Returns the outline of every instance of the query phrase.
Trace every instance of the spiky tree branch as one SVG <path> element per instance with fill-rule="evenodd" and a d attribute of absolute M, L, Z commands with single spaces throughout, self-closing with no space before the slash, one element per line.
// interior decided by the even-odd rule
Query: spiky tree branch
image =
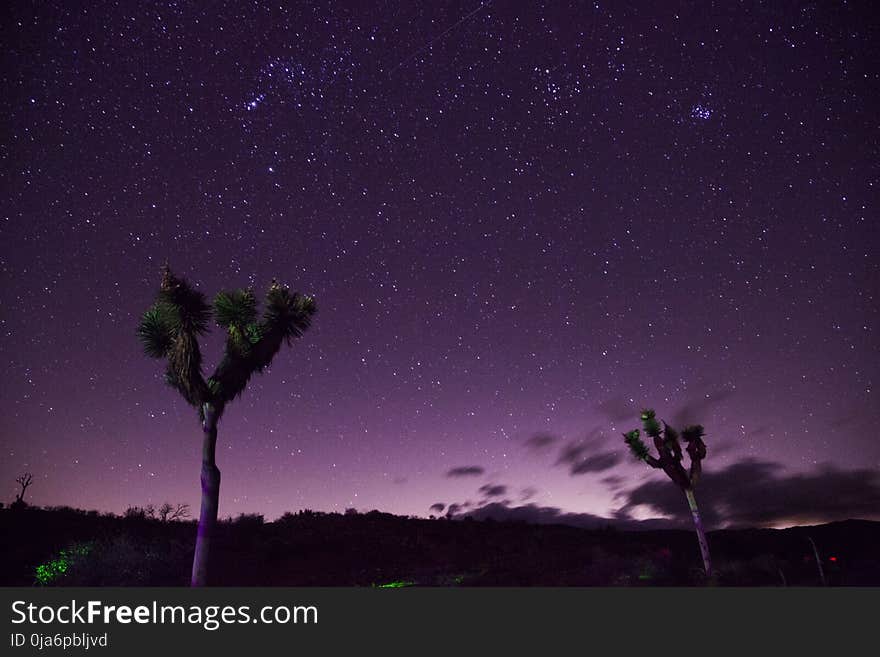
<path fill-rule="evenodd" d="M 640 439 L 640 433 L 638 428 L 624 434 L 625 441 L 630 448 L 633 454 L 640 460 L 644 461 L 653 468 L 660 468 L 661 466 L 659 461 L 651 455 L 648 446 Z"/>
<path fill-rule="evenodd" d="M 689 475 L 692 488 L 696 485 L 701 475 L 701 464 L 707 453 L 706 445 L 702 439 L 704 436 L 704 428 L 700 425 L 692 425 L 685 428 L 682 432 L 682 438 L 687 445 L 686 450 L 690 459 L 690 468 Z"/>
<path fill-rule="evenodd" d="M 212 310 L 205 300 L 204 294 L 192 288 L 188 282 L 175 276 L 166 264 L 163 269 L 159 295 L 155 303 L 145 313 L 138 328 L 138 334 L 145 352 L 148 356 L 156 358 L 167 358 L 165 381 L 178 391 L 190 405 L 199 408 L 211 398 L 202 374 L 202 357 L 197 338 L 206 332 Z"/>
<path fill-rule="evenodd" d="M 256 301 L 252 291 L 221 292 L 214 300 L 215 317 L 218 324 L 227 331 L 225 355 L 207 384 L 221 407 L 240 395 L 254 373 L 263 371 L 271 362 L 285 341 L 289 345 L 293 338 L 301 336 L 307 330 L 316 311 L 316 304 L 312 297 L 290 292 L 288 287 L 273 281 L 267 293 L 262 321 L 256 322 Z"/>
<path fill-rule="evenodd" d="M 681 463 L 683 456 L 678 432 L 663 422 L 663 428 L 656 418 L 655 412 L 651 409 L 644 409 L 641 414 L 644 432 L 652 438 L 654 446 L 657 451 L 658 458 L 651 457 L 648 447 L 639 439 L 639 429 L 624 434 L 625 441 L 636 457 L 648 463 L 651 467 L 663 469 L 670 478 L 683 489 L 693 487 L 690 476 Z M 688 440 L 693 437 L 688 434 Z M 705 446 L 702 454 L 705 456 Z"/>

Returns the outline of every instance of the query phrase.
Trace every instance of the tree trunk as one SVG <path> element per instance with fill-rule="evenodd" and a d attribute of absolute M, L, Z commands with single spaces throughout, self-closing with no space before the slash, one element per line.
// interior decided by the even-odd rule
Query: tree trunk
<path fill-rule="evenodd" d="M 696 530 L 701 553 L 704 566 L 707 577 L 711 577 L 712 573 L 709 549 L 704 529 L 692 488 L 686 488 L 685 492 Z"/>
<path fill-rule="evenodd" d="M 825 586 L 827 585 L 822 564 L 818 550 L 816 545 L 812 538 L 808 536 L 808 539 L 812 546 L 822 585 Z"/>
<path fill-rule="evenodd" d="M 191 579 L 191 587 L 206 586 L 208 564 L 210 556 L 210 545 L 217 519 L 219 503 L 220 472 L 215 463 L 215 453 L 217 434 L 217 411 L 211 404 L 204 404 L 203 409 L 204 414 L 203 427 L 203 449 L 201 475 L 201 506 Z"/>

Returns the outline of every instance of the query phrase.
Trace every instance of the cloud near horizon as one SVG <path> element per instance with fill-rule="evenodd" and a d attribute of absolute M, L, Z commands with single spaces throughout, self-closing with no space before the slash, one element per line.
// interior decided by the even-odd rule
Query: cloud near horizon
<path fill-rule="evenodd" d="M 643 530 L 682 527 L 680 523 L 664 519 L 639 520 L 618 518 L 609 518 L 587 513 L 566 512 L 556 507 L 538 505 L 534 503 L 511 507 L 509 500 L 489 502 L 462 515 L 477 520 L 493 520 L 501 522 L 520 522 L 534 524 L 558 524 L 587 529 L 599 529 L 612 526 L 621 529 Z"/>
<path fill-rule="evenodd" d="M 620 447 L 610 450 L 599 451 L 600 447 L 608 441 L 601 437 L 578 441 L 572 441 L 563 446 L 555 464 L 568 466 L 570 475 L 574 476 L 591 473 L 600 473 L 611 469 L 620 463 L 623 459 L 624 450 Z M 595 430 L 593 434 L 599 433 Z"/>
<path fill-rule="evenodd" d="M 481 493 L 486 497 L 499 497 L 505 495 L 507 491 L 507 486 L 499 484 L 490 484 L 492 483 L 481 486 L 477 491 Z"/>
<path fill-rule="evenodd" d="M 775 526 L 787 524 L 813 524 L 853 518 L 858 519 L 880 520 L 880 473 L 872 469 L 842 470 L 830 465 L 823 465 L 808 473 L 784 474 L 782 464 L 749 458 L 733 464 L 717 472 L 705 471 L 695 492 L 702 517 L 708 528 L 727 526 Z M 626 500 L 618 513 L 623 518 L 628 518 L 635 507 L 641 506 L 681 522 L 690 521 L 690 514 L 681 490 L 664 477 L 659 476 L 619 495 Z"/>
<path fill-rule="evenodd" d="M 701 514 L 708 530 L 726 527 L 764 527 L 815 524 L 852 519 L 880 520 L 880 473 L 870 469 L 842 470 L 827 464 L 807 473 L 786 474 L 783 464 L 749 458 L 716 471 L 705 471 L 696 492 Z M 490 499 L 489 491 L 499 498 L 507 492 L 507 487 L 488 483 L 479 489 L 487 496 L 480 505 L 467 502 L 448 505 L 446 515 L 538 524 L 562 524 L 585 528 L 615 527 L 621 529 L 692 528 L 692 521 L 684 495 L 678 487 L 660 473 L 636 487 L 618 492 L 617 497 L 623 505 L 607 517 L 570 511 L 531 502 L 517 506 L 509 499 Z M 600 480 L 606 486 L 619 489 L 626 481 L 621 477 L 610 475 Z M 657 517 L 639 521 L 632 514 L 638 506 L 656 513 Z"/>
<path fill-rule="evenodd" d="M 538 493 L 538 489 L 532 486 L 526 486 L 521 489 L 520 494 L 520 499 L 524 501 L 532 498 Z"/>

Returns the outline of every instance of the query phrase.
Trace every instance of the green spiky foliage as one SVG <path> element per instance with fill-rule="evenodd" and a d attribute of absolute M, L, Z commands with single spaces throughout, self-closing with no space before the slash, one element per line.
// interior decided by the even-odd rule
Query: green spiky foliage
<path fill-rule="evenodd" d="M 634 455 L 652 467 L 663 469 L 671 479 L 684 489 L 693 487 L 691 474 L 695 472 L 699 477 L 700 461 L 705 455 L 705 446 L 703 446 L 702 457 L 698 452 L 696 460 L 689 450 L 691 457 L 691 473 L 685 470 L 681 463 L 684 457 L 679 440 L 692 441 L 699 438 L 694 432 L 694 427 L 688 427 L 686 437 L 681 435 L 672 427 L 658 420 L 654 409 L 643 409 L 640 416 L 645 433 L 651 437 L 658 454 L 657 458 L 652 456 L 647 446 L 642 441 L 634 442 L 638 437 L 638 429 L 624 434 L 624 438 Z"/>
<path fill-rule="evenodd" d="M 179 391 L 189 404 L 199 407 L 209 399 L 208 391 L 202 375 L 202 357 L 196 337 L 206 332 L 211 315 L 211 309 L 202 293 L 194 288 L 186 281 L 175 276 L 167 266 L 163 270 L 159 294 L 155 303 L 144 313 L 138 328 L 138 335 L 146 354 L 151 357 L 167 359 L 165 378 L 167 383 Z"/>
<path fill-rule="evenodd" d="M 214 300 L 214 316 L 218 325 L 225 328 L 232 326 L 246 326 L 253 323 L 257 316 L 257 300 L 252 290 L 223 291 L 217 294 Z"/>
<path fill-rule="evenodd" d="M 144 313 L 138 329 L 138 336 L 147 355 L 153 358 L 165 358 L 170 351 L 180 324 L 178 315 L 174 308 L 165 302 L 157 302 Z"/>
<path fill-rule="evenodd" d="M 163 273 L 159 295 L 159 301 L 168 304 L 177 311 L 181 330 L 190 332 L 194 335 L 206 334 L 211 317 L 211 307 L 207 302 L 203 293 L 195 289 L 184 279 L 176 277 L 167 265 L 163 268 Z"/>
<path fill-rule="evenodd" d="M 650 454 L 649 449 L 645 443 L 640 439 L 640 433 L 638 429 L 635 429 L 624 434 L 625 441 L 629 447 L 634 456 L 640 460 L 647 461 Z"/>
<path fill-rule="evenodd" d="M 641 413 L 641 418 L 644 430 L 647 435 L 653 438 L 657 438 L 661 432 L 660 423 L 656 420 L 655 411 L 652 409 L 644 409 Z"/>
<path fill-rule="evenodd" d="M 221 292 L 214 298 L 214 312 L 217 325 L 227 330 L 227 352 L 233 352 L 241 356 L 246 357 L 261 337 L 260 326 L 256 323 L 257 311 L 257 299 L 251 290 L 239 290 L 228 292 Z"/>
<path fill-rule="evenodd" d="M 300 337 L 309 327 L 317 305 L 312 297 L 290 292 L 288 288 L 273 281 L 266 295 L 265 308 L 262 321 L 256 322 L 256 302 L 250 290 L 219 294 L 215 299 L 214 308 L 218 324 L 227 330 L 226 350 L 223 358 L 207 384 L 221 406 L 240 395 L 254 373 L 261 372 L 267 367 L 285 342 L 289 345 L 293 338 Z"/>
<path fill-rule="evenodd" d="M 204 295 L 185 280 L 176 277 L 167 266 L 163 270 L 162 280 L 157 300 L 143 315 L 137 332 L 145 352 L 150 357 L 167 359 L 166 382 L 181 393 L 187 402 L 200 410 L 209 402 L 221 413 L 225 405 L 243 392 L 252 375 L 267 368 L 283 344 L 303 335 L 317 310 L 313 297 L 290 292 L 288 288 L 273 281 L 267 293 L 262 321 L 257 321 L 257 300 L 252 290 L 223 291 L 217 294 L 212 305 L 207 303 Z M 202 371 L 202 358 L 197 338 L 206 332 L 211 316 L 227 334 L 224 356 L 213 375 L 205 382 Z"/>

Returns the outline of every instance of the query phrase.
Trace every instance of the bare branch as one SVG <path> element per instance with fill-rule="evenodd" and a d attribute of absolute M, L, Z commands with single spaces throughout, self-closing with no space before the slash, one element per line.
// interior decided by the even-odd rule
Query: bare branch
<path fill-rule="evenodd" d="M 159 508 L 157 512 L 157 518 L 162 522 L 167 522 L 170 514 L 174 510 L 171 504 L 165 501 Z"/>
<path fill-rule="evenodd" d="M 189 504 L 178 504 L 174 510 L 169 517 L 169 521 L 183 520 L 189 517 L 190 513 L 189 508 Z"/>
<path fill-rule="evenodd" d="M 16 502 L 23 503 L 23 499 L 27 488 L 31 485 L 33 479 L 33 475 L 29 472 L 25 472 L 24 474 L 16 478 L 16 482 L 21 486 L 21 490 L 16 496 Z"/>

